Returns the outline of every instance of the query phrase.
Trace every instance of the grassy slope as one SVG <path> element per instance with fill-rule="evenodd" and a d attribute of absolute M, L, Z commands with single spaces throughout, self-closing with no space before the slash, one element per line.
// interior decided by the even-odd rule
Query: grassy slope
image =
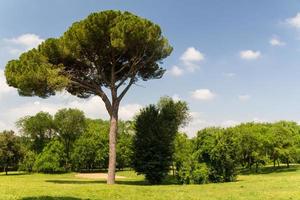
<path fill-rule="evenodd" d="M 294 166 L 289 169 L 285 169 L 270 173 L 267 169 L 264 174 L 252 175 L 240 175 L 237 182 L 229 183 L 198 185 L 168 185 L 152 186 L 146 185 L 141 176 L 137 176 L 132 172 L 120 172 L 119 175 L 131 177 L 125 180 L 119 181 L 119 184 L 111 186 L 106 185 L 104 181 L 75 178 L 73 174 L 49 175 L 42 174 L 22 175 L 18 174 L 6 176 L 2 174 L 0 176 L 0 200 L 19 199 L 32 200 L 41 199 L 64 199 L 68 200 L 87 199 L 107 199 L 112 200 L 121 199 L 119 200 L 134 199 L 150 200 L 154 199 L 165 200 L 173 199 L 171 200 L 187 199 L 191 200 L 196 199 L 214 200 L 219 199 L 226 200 L 245 199 L 249 200 L 272 199 L 280 200 L 281 199 L 300 199 L 300 168 Z"/>

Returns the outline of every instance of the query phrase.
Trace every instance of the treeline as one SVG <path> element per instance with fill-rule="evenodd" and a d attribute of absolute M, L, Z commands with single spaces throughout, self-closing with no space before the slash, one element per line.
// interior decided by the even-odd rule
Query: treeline
<path fill-rule="evenodd" d="M 274 168 L 282 163 L 289 167 L 290 163 L 300 163 L 300 127 L 296 122 L 283 121 L 272 123 L 253 123 L 255 122 L 241 124 L 237 126 L 229 128 L 220 128 L 216 127 L 208 128 L 198 131 L 197 136 L 189 140 L 184 134 L 178 134 L 175 143 L 174 163 L 178 180 L 182 183 L 195 183 L 218 182 L 223 182 L 234 181 L 240 170 L 246 169 L 254 172 L 258 172 L 262 166 L 273 164 Z"/>
<path fill-rule="evenodd" d="M 95 120 L 86 118 L 83 112 L 77 109 L 61 109 L 53 116 L 45 112 L 40 112 L 33 116 L 28 116 L 21 119 L 16 123 L 20 131 L 17 135 L 12 131 L 5 131 L 0 134 L 0 165 L 4 171 L 13 170 L 19 170 L 31 172 L 35 172 L 54 173 L 72 171 L 88 171 L 98 169 L 106 169 L 108 165 L 108 143 L 109 121 L 99 119 Z M 131 162 L 130 158 L 132 153 L 131 146 L 132 138 L 134 133 L 133 129 L 132 122 L 128 121 L 120 121 L 118 130 L 117 161 L 117 167 L 120 169 L 130 166 Z"/>
<path fill-rule="evenodd" d="M 274 168 L 282 163 L 288 167 L 292 163 L 300 163 L 300 127 L 296 122 L 283 121 L 272 123 L 245 123 L 234 127 L 226 128 L 213 127 L 200 130 L 194 138 L 188 138 L 186 134 L 177 131 L 189 121 L 188 107 L 186 103 L 181 101 L 174 102 L 171 98 L 163 98 L 155 105 L 150 105 L 142 109 L 133 121 L 120 121 L 118 125 L 117 146 L 117 168 L 120 170 L 126 167 L 132 168 L 139 174 L 143 174 L 148 181 L 153 184 L 158 184 L 164 181 L 169 174 L 173 174 L 180 184 L 199 184 L 211 182 L 223 182 L 234 181 L 240 171 L 246 169 L 258 173 L 262 166 L 273 164 Z M 106 169 L 108 165 L 108 143 L 109 121 L 87 119 L 82 111 L 75 109 L 61 109 L 53 117 L 48 113 L 42 112 L 21 119 L 16 123 L 19 130 L 18 135 L 11 131 L 0 132 L 0 166 L 3 171 L 18 170 L 33 172 L 55 173 L 73 171 L 88 171 Z"/>

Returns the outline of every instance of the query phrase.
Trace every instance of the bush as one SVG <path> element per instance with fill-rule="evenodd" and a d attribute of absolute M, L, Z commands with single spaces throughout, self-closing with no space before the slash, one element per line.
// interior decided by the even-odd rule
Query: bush
<path fill-rule="evenodd" d="M 176 177 L 179 183 L 184 184 L 203 184 L 208 183 L 208 178 L 209 176 L 208 169 L 205 163 L 199 163 L 191 161 L 191 162 L 183 162 L 180 168 L 176 170 Z"/>
<path fill-rule="evenodd" d="M 65 172 L 64 163 L 65 158 L 64 153 L 64 147 L 62 143 L 57 140 L 53 140 L 45 147 L 41 154 L 39 154 L 35 162 L 34 166 L 34 170 L 38 172 L 51 173 Z"/>
<path fill-rule="evenodd" d="M 145 174 L 145 178 L 152 184 L 160 184 L 169 172 L 173 160 L 174 146 L 174 140 L 179 126 L 184 122 L 186 114 L 187 108 L 183 102 L 174 102 L 170 99 L 161 99 L 159 106 L 151 105 L 143 109 L 136 119 L 136 124 L 135 126 L 136 134 L 133 141 L 133 168 L 140 174 Z"/>
<path fill-rule="evenodd" d="M 33 151 L 29 150 L 27 150 L 22 161 L 20 162 L 19 166 L 19 170 L 22 171 L 32 172 L 33 170 L 33 169 L 37 156 Z"/>

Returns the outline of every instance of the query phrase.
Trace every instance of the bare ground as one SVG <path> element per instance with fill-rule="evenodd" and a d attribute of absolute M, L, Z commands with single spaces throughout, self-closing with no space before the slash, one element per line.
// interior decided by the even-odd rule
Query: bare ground
<path fill-rule="evenodd" d="M 82 178 L 97 179 L 107 179 L 107 174 L 105 173 L 79 173 L 75 175 L 75 177 Z M 123 179 L 127 177 L 121 176 L 116 176 L 116 179 Z"/>

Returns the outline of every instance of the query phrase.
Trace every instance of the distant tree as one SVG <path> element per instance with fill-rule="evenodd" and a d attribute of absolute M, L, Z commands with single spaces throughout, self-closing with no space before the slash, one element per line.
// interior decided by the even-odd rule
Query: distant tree
<path fill-rule="evenodd" d="M 85 116 L 83 112 L 77 109 L 61 109 L 55 114 L 54 119 L 55 128 L 57 132 L 59 138 L 64 146 L 66 158 L 66 163 L 68 166 L 70 158 L 70 154 L 73 148 L 73 145 L 76 139 L 80 137 L 80 135 L 82 135 L 86 128 L 86 121 Z"/>
<path fill-rule="evenodd" d="M 19 165 L 19 169 L 17 170 L 31 172 L 33 171 L 33 169 L 37 156 L 37 154 L 33 151 L 26 149 L 26 152 L 25 150 L 24 155 Z"/>
<path fill-rule="evenodd" d="M 272 124 L 267 133 L 267 146 L 269 153 L 270 157 L 273 161 L 274 168 L 277 162 L 279 166 L 280 159 L 286 163 L 289 168 L 289 163 L 293 161 L 296 156 L 297 150 L 296 151 L 297 142 L 299 145 L 299 129 L 298 125 L 294 122 L 281 121 L 276 123 Z"/>
<path fill-rule="evenodd" d="M 48 173 L 54 173 L 63 172 L 65 171 L 64 164 L 65 158 L 64 147 L 62 143 L 60 141 L 56 140 L 52 140 L 37 157 L 33 168 L 35 170 L 33 171 Z"/>
<path fill-rule="evenodd" d="M 77 139 L 74 145 L 74 149 L 72 155 L 72 162 L 76 170 L 88 170 L 100 168 L 107 167 L 108 157 L 108 140 L 109 124 L 107 121 L 97 120 L 93 120 L 87 119 L 87 128 L 85 132 Z"/>
<path fill-rule="evenodd" d="M 169 98 L 164 98 L 157 104 L 160 106 L 151 105 L 141 110 L 140 114 L 137 117 L 135 126 L 136 134 L 133 141 L 133 167 L 138 174 L 145 174 L 146 179 L 152 184 L 156 184 L 161 183 L 168 173 L 172 164 L 172 160 L 174 151 L 174 139 L 180 125 L 185 122 L 186 118 L 180 116 L 188 116 L 187 112 L 188 108 L 184 102 L 175 102 Z"/>
<path fill-rule="evenodd" d="M 212 182 L 224 182 L 235 181 L 237 174 L 238 158 L 238 154 L 237 150 L 238 148 L 238 144 L 234 135 L 234 131 L 231 129 L 211 128 L 207 128 L 197 133 L 196 146 L 196 154 L 200 162 L 204 162 L 207 164 L 209 172 L 209 180 Z"/>
<path fill-rule="evenodd" d="M 246 123 L 235 127 L 232 130 L 239 143 L 238 146 L 238 150 L 240 157 L 240 163 L 244 166 L 248 167 L 250 170 L 253 165 L 255 165 L 255 171 L 258 172 L 258 167 L 267 163 L 268 161 L 266 149 L 265 145 L 266 141 L 266 134 L 268 130 L 268 128 L 265 124 L 255 123 Z"/>
<path fill-rule="evenodd" d="M 118 137 L 117 152 L 117 167 L 120 171 L 120 169 L 124 169 L 126 167 L 130 167 L 132 164 L 132 156 L 133 152 L 132 147 L 133 137 L 135 133 L 134 128 L 134 123 L 131 121 L 120 121 L 118 128 L 118 134 L 117 139 Z"/>
<path fill-rule="evenodd" d="M 181 133 L 177 133 L 176 135 L 175 142 L 175 153 L 174 151 L 173 161 L 176 173 L 176 177 L 179 183 L 184 184 L 188 184 L 193 183 L 197 184 L 206 183 L 208 182 L 208 170 L 205 164 L 202 164 L 198 163 L 196 157 L 195 159 L 194 150 L 194 145 L 192 140 L 188 138 L 186 134 Z"/>
<path fill-rule="evenodd" d="M 170 55 L 172 49 L 166 38 L 162 36 L 161 30 L 159 26 L 146 19 L 141 18 L 128 12 L 114 11 L 110 10 L 97 13 L 93 13 L 83 20 L 74 23 L 61 37 L 48 39 L 37 48 L 22 54 L 18 60 L 12 60 L 6 65 L 5 74 L 8 84 L 18 89 L 19 94 L 25 96 L 31 96 L 48 97 L 63 89 L 74 95 L 82 98 L 86 98 L 92 95 L 98 95 L 104 102 L 107 110 L 110 116 L 110 143 L 108 183 L 113 185 L 115 178 L 116 156 L 116 145 L 118 118 L 118 111 L 121 100 L 132 85 L 140 79 L 144 81 L 161 78 L 166 71 L 159 66 L 163 59 Z M 111 98 L 105 92 L 104 88 L 109 89 Z"/>
<path fill-rule="evenodd" d="M 20 130 L 21 134 L 26 138 L 28 142 L 30 147 L 28 147 L 37 153 L 41 153 L 43 149 L 46 145 L 55 135 L 53 120 L 52 116 L 48 113 L 44 112 L 40 112 L 33 116 L 27 116 L 18 120 L 17 122 L 17 126 Z"/>
<path fill-rule="evenodd" d="M 14 133 L 13 131 L 5 131 L 1 133 L 0 134 L 0 166 L 2 166 L 7 176 L 9 169 L 10 168 L 17 168 L 19 161 L 21 158 L 21 154 L 20 145 L 17 137 Z"/>

